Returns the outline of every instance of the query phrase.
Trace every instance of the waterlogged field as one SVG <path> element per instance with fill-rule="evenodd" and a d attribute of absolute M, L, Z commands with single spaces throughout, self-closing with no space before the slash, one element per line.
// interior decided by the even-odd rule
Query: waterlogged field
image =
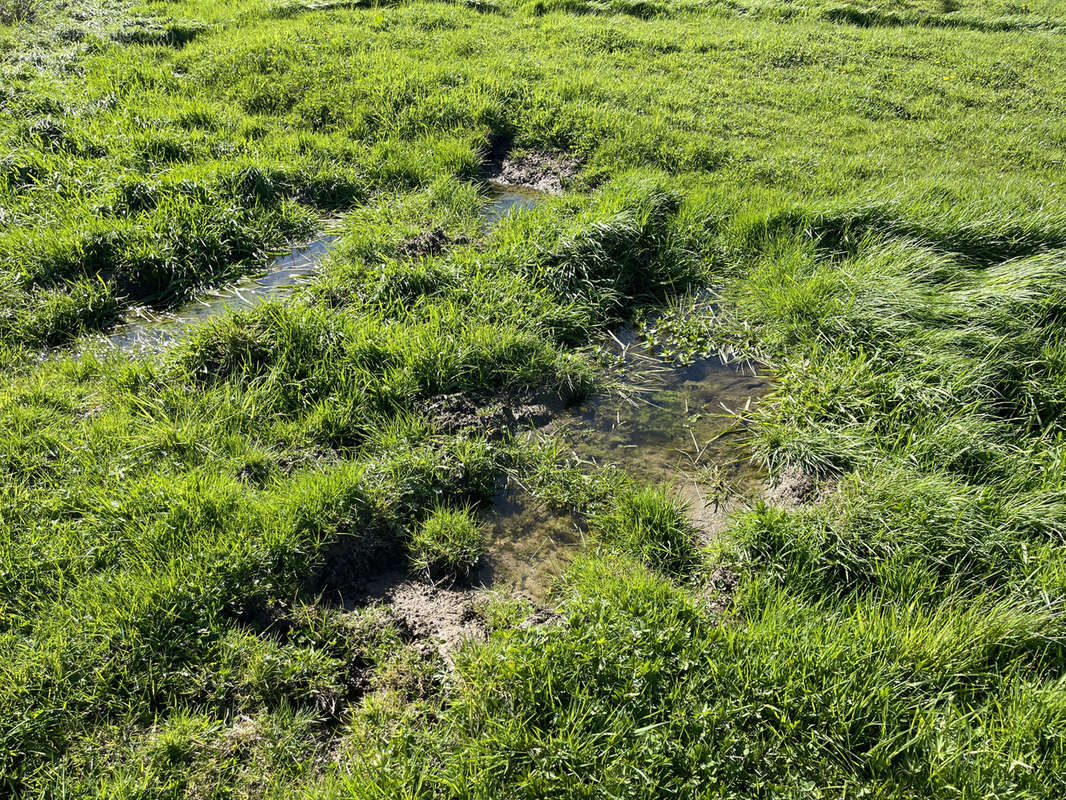
<path fill-rule="evenodd" d="M 1062 798 L 1066 793 L 1066 6 L 1059 0 L 716 1 L 470 0 L 463 2 L 0 0 L 0 785 L 6 795 L 47 798 L 575 798 Z M 538 188 L 503 214 L 491 179 Z"/>

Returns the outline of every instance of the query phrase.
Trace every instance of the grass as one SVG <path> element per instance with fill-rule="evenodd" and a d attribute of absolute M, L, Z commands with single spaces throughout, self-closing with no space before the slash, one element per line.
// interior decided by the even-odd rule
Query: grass
<path fill-rule="evenodd" d="M 688 519 L 685 507 L 662 488 L 637 486 L 622 492 L 608 507 L 593 517 L 592 524 L 599 537 L 606 543 L 621 550 L 651 568 L 670 576 L 684 576 L 698 564 L 697 535 Z"/>
<path fill-rule="evenodd" d="M 154 3 L 133 7 L 83 0 L 0 11 L 0 705 L 0 786 L 23 797 L 697 797 L 1060 798 L 1066 788 L 1065 455 L 1063 130 L 1056 113 L 1066 99 L 1061 2 L 640 2 Z M 806 474 L 815 488 L 806 503 L 755 502 L 706 545 L 675 495 L 609 468 L 592 471 L 524 438 L 453 430 L 432 409 L 456 394 L 477 405 L 546 395 L 572 403 L 604 385 L 591 345 L 629 321 L 664 351 L 690 357 L 722 351 L 765 363 L 776 389 L 747 415 L 751 454 L 771 475 Z M 559 616 L 526 625 L 527 606 L 503 599 L 484 611 L 491 634 L 443 659 L 384 607 L 354 603 L 363 579 L 396 568 L 468 570 L 480 554 L 482 516 L 508 475 L 588 526 L 588 545 L 551 598 Z M 286 300 L 216 317 L 163 352 L 135 356 L 93 348 L 90 340 L 142 304 L 164 309 L 264 265 L 276 251 L 312 232 L 339 216 L 340 243 L 313 278 Z M 566 193 L 484 229 L 483 159 L 497 143 L 581 159 Z M 427 230 L 445 245 L 436 253 L 411 246 Z"/>
<path fill-rule="evenodd" d="M 408 544 L 412 566 L 416 571 L 428 574 L 440 573 L 453 579 L 468 576 L 485 552 L 486 544 L 484 532 L 480 529 L 469 508 L 451 509 L 440 507 L 435 509 L 411 535 Z"/>
<path fill-rule="evenodd" d="M 35 20 L 40 10 L 40 3 L 35 0 L 5 0 L 0 6 L 0 24 L 7 25 L 13 25 L 17 23 L 31 22 Z"/>

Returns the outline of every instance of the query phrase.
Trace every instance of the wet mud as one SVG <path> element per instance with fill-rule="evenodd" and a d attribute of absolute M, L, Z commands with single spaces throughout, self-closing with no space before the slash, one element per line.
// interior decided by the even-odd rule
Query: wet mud
<path fill-rule="evenodd" d="M 543 394 L 532 396 L 510 394 L 484 395 L 460 393 L 431 397 L 419 405 L 420 412 L 434 420 L 441 429 L 448 433 L 457 433 L 464 430 L 474 429 L 493 438 L 522 427 L 536 427 L 548 423 L 554 414 L 567 406 L 571 399 L 562 396 Z"/>
<path fill-rule="evenodd" d="M 563 443 L 577 463 L 592 469 L 613 466 L 642 481 L 668 484 L 688 503 L 694 525 L 708 541 L 724 528 L 731 513 L 764 488 L 765 475 L 752 466 L 743 442 L 743 418 L 734 412 L 752 408 L 770 384 L 749 365 L 727 364 L 714 357 L 678 368 L 657 358 L 631 331 L 615 335 L 605 357 L 615 390 L 572 405 L 573 398 L 443 395 L 426 400 L 420 409 L 448 433 L 471 429 L 493 437 L 512 433 L 553 438 Z M 464 584 L 436 586 L 386 564 L 398 561 L 396 542 L 377 570 L 348 569 L 341 553 L 330 553 L 320 588 L 338 596 L 344 606 L 383 604 L 408 635 L 446 658 L 462 642 L 486 637 L 486 629 L 475 608 L 491 590 L 526 598 L 545 620 L 553 584 L 585 546 L 583 520 L 552 508 L 511 482 L 482 514 L 490 544 L 476 572 Z M 328 233 L 274 261 L 264 273 L 201 297 L 167 315 L 147 313 L 107 337 L 113 348 L 157 350 L 218 314 L 288 297 L 301 284 L 312 276 L 338 237 Z M 508 215 L 534 205 L 548 192 L 561 191 L 564 179 L 574 173 L 578 163 L 528 155 L 517 160 L 505 155 L 495 176 L 508 183 L 490 183 L 483 213 L 487 229 Z M 435 255 L 458 243 L 437 227 L 403 242 L 400 253 L 408 257 Z M 783 502 L 800 502 L 810 491 L 802 477 L 786 478 L 777 489 Z M 727 591 L 733 578 L 725 574 L 716 577 L 714 595 Z"/>
<path fill-rule="evenodd" d="M 439 255 L 449 247 L 468 243 L 467 237 L 451 237 L 443 228 L 439 226 L 423 232 L 402 242 L 398 249 L 401 256 L 407 258 L 414 258 Z"/>
<path fill-rule="evenodd" d="M 535 151 L 514 151 L 510 140 L 500 136 L 492 144 L 484 166 L 485 179 L 491 183 L 521 187 L 548 194 L 562 194 L 567 185 L 578 173 L 581 166 L 580 159 L 564 153 L 554 153 Z"/>

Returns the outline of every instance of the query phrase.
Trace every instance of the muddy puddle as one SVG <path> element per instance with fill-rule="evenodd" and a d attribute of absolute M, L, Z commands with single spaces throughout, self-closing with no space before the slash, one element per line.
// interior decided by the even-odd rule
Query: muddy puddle
<path fill-rule="evenodd" d="M 192 329 L 225 312 L 246 310 L 268 300 L 283 300 L 291 295 L 299 285 L 311 279 L 339 238 L 337 234 L 327 232 L 273 260 L 263 272 L 201 295 L 171 311 L 159 312 L 141 307 L 129 313 L 126 322 L 104 338 L 105 346 L 130 352 L 159 350 L 180 339 Z M 487 200 L 482 211 L 486 230 L 514 211 L 532 207 L 544 195 L 532 189 L 500 183 L 488 183 Z"/>
<path fill-rule="evenodd" d="M 497 182 L 488 182 L 489 201 L 484 208 L 484 215 L 485 227 L 489 228 L 514 211 L 531 208 L 544 198 L 544 193 L 527 187 Z"/>
<path fill-rule="evenodd" d="M 749 365 L 727 364 L 715 357 L 681 367 L 668 364 L 657 358 L 630 333 L 616 339 L 610 360 L 621 391 L 593 397 L 529 435 L 555 437 L 576 461 L 591 470 L 613 465 L 641 481 L 669 485 L 689 506 L 692 521 L 703 538 L 708 541 L 725 528 L 729 515 L 760 489 L 765 476 L 750 461 L 737 411 L 750 410 L 769 387 L 769 380 Z M 491 543 L 478 577 L 484 584 L 543 603 L 553 583 L 579 553 L 585 541 L 577 519 L 554 511 L 514 485 L 497 497 L 487 517 Z"/>

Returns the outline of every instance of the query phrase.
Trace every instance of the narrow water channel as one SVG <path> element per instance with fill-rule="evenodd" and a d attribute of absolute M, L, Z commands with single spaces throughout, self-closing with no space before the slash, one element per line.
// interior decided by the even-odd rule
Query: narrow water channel
<path fill-rule="evenodd" d="M 145 308 L 137 309 L 124 324 L 105 337 L 106 344 L 111 348 L 133 352 L 158 350 L 182 338 L 191 329 L 230 310 L 246 310 L 268 300 L 281 300 L 291 295 L 299 285 L 313 276 L 338 239 L 338 235 L 327 232 L 273 260 L 263 272 L 201 295 L 171 311 L 160 312 Z M 522 187 L 498 183 L 488 183 L 488 200 L 483 209 L 485 227 L 490 228 L 514 210 L 532 207 L 542 197 L 541 193 Z"/>
<path fill-rule="evenodd" d="M 139 309 L 136 317 L 109 335 L 108 342 L 114 348 L 131 351 L 159 349 L 178 340 L 190 330 L 214 317 L 231 310 L 247 310 L 265 301 L 286 298 L 300 283 L 312 276 L 338 237 L 332 233 L 323 235 L 273 260 L 265 272 L 201 295 L 169 312 L 156 312 L 146 309 Z"/>

